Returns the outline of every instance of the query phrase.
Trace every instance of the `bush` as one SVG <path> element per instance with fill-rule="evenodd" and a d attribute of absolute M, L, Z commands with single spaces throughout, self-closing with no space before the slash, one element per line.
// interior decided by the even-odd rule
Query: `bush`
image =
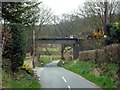
<path fill-rule="evenodd" d="M 86 61 L 90 61 L 88 60 L 95 62 L 93 61 L 97 60 L 97 63 L 111 63 L 118 64 L 119 62 L 120 55 L 119 57 L 120 51 L 120 44 L 111 44 L 113 45 L 109 45 L 104 47 L 100 49 L 95 50 L 83 51 L 79 53 L 79 60 Z"/>
<path fill-rule="evenodd" d="M 39 59 L 39 65 L 37 66 L 42 67 L 43 67 L 47 64 L 52 62 L 52 59 L 51 61 L 50 57 L 45 56 L 41 56 Z"/>
<path fill-rule="evenodd" d="M 64 64 L 64 60 L 60 60 L 57 65 L 59 66 L 63 66 Z"/>
<path fill-rule="evenodd" d="M 66 59 L 64 60 L 60 60 L 57 65 L 60 66 L 62 66 L 69 63 L 70 61 L 71 63 L 71 59 Z"/>
<path fill-rule="evenodd" d="M 106 43 L 109 44 L 116 43 L 120 43 L 120 23 L 118 22 L 110 24 L 107 25 L 108 34 L 108 37 L 106 39 Z"/>
<path fill-rule="evenodd" d="M 32 69 L 29 65 L 25 64 L 22 64 L 24 65 L 20 68 L 23 70 L 24 70 L 29 74 L 34 75 L 34 73 Z"/>

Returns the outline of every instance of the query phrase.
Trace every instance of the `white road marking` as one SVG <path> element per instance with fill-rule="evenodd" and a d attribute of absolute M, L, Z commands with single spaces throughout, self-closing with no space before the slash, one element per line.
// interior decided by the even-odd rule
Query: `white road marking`
<path fill-rule="evenodd" d="M 91 84 L 97 88 L 101 88 L 94 83 L 81 76 L 71 71 L 65 69 L 65 70 L 70 72 L 71 73 L 75 74 L 76 76 L 80 77 Z M 60 68 L 63 70 L 65 68 Z"/>
<path fill-rule="evenodd" d="M 62 79 L 65 81 L 63 82 L 67 82 L 65 78 L 62 76 Z"/>
<path fill-rule="evenodd" d="M 72 87 L 68 86 L 68 89 L 71 90 L 71 88 Z"/>

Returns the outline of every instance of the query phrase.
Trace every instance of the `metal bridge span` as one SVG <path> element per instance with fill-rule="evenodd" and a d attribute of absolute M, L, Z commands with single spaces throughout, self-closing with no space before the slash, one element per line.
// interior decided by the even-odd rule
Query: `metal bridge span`
<path fill-rule="evenodd" d="M 77 59 L 79 56 L 80 48 L 80 44 L 82 40 L 83 39 L 75 38 L 39 38 L 35 40 L 42 44 L 61 44 L 62 47 L 61 52 L 61 59 L 65 58 L 64 57 L 63 53 L 64 51 L 64 46 L 67 45 L 72 45 L 73 49 L 73 59 Z"/>

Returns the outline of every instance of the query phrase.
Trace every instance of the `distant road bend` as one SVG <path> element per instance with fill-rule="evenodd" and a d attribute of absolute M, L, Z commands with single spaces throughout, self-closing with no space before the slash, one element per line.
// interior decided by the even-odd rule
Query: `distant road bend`
<path fill-rule="evenodd" d="M 49 90 L 51 88 L 55 88 L 50 90 L 59 90 L 61 87 L 62 89 L 60 90 L 77 90 L 75 89 L 80 90 L 82 89 L 80 88 L 91 88 L 91 90 L 94 88 L 94 89 L 97 88 L 97 90 L 103 90 L 101 89 L 94 84 L 80 76 L 76 74 L 61 67 L 58 67 L 57 65 L 58 61 L 55 61 L 53 62 L 49 64 L 48 64 L 43 68 L 36 67 L 35 70 L 36 70 L 38 75 L 40 78 L 40 82 L 43 89 L 44 90 L 44 87 L 45 88 Z M 79 89 L 77 89 L 78 87 Z"/>

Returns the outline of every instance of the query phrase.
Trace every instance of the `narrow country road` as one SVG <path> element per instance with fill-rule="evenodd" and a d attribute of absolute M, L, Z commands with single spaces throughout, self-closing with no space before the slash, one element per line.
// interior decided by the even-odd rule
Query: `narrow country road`
<path fill-rule="evenodd" d="M 93 88 L 91 89 L 95 88 L 99 88 L 94 84 L 92 83 L 80 76 L 76 74 L 61 67 L 58 67 L 57 65 L 58 61 L 55 61 L 51 63 L 46 65 L 44 68 L 39 68 L 37 67 L 36 69 L 37 73 L 40 78 L 40 81 L 42 88 L 56 88 L 55 90 L 59 89 L 60 88 L 64 88 L 66 90 L 74 90 L 76 88 Z"/>

